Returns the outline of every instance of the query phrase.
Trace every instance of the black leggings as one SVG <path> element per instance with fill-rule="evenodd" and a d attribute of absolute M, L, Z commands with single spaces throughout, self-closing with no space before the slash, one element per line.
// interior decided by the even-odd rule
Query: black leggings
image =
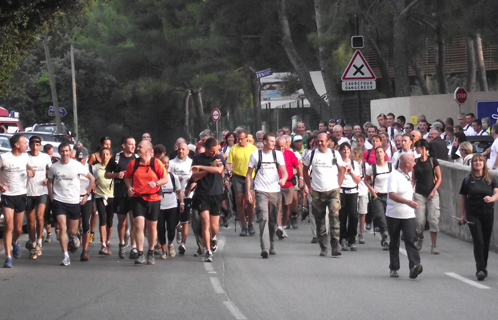
<path fill-rule="evenodd" d="M 107 225 L 110 229 L 113 225 L 113 206 L 114 198 L 107 198 L 107 206 L 105 206 L 104 202 L 104 198 L 96 198 L 96 207 L 99 217 L 99 227 L 105 226 Z"/>
<path fill-rule="evenodd" d="M 489 250 L 490 240 L 493 229 L 494 214 L 492 211 L 491 213 L 467 214 L 467 220 L 475 224 L 468 224 L 472 236 L 474 247 L 474 254 L 476 265 L 477 271 L 484 271 L 487 269 L 487 265 Z"/>
<path fill-rule="evenodd" d="M 347 240 L 349 245 L 354 244 L 357 232 L 358 220 L 358 212 L 357 208 L 358 202 L 358 193 L 354 193 L 348 194 L 342 193 L 340 194 L 341 200 L 341 208 L 339 212 L 340 228 L 340 240 L 345 239 Z"/>
<path fill-rule="evenodd" d="M 166 230 L 167 232 L 167 237 L 169 242 L 174 241 L 176 228 L 179 222 L 179 213 L 178 206 L 174 208 L 160 210 L 157 227 L 158 233 L 158 238 L 161 245 L 166 245 Z"/>
<path fill-rule="evenodd" d="M 80 205 L 80 217 L 81 215 L 83 233 L 85 234 L 90 232 L 90 220 L 92 213 L 92 200 L 88 200 L 84 205 Z"/>

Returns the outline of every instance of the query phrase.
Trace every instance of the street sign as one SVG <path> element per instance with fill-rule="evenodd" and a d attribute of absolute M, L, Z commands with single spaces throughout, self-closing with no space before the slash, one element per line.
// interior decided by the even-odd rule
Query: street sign
<path fill-rule="evenodd" d="M 459 104 L 464 104 L 467 99 L 467 93 L 465 89 L 458 86 L 454 92 L 454 97 L 455 101 Z"/>
<path fill-rule="evenodd" d="M 48 115 L 51 116 L 55 116 L 55 110 L 54 106 L 49 106 Z M 59 108 L 59 111 L 61 115 L 61 117 L 65 117 L 66 114 L 67 116 L 67 111 L 63 108 Z"/>
<path fill-rule="evenodd" d="M 266 69 L 264 70 L 256 71 L 256 76 L 258 79 L 264 77 L 274 74 L 273 73 L 271 69 Z"/>
<path fill-rule="evenodd" d="M 343 91 L 371 90 L 376 90 L 376 77 L 360 50 L 356 50 L 352 57 L 341 78 L 342 82 L 342 87 Z"/>
<path fill-rule="evenodd" d="M 477 101 L 476 104 L 476 108 L 477 118 L 481 120 L 486 117 L 490 118 L 492 123 L 495 123 L 498 119 L 498 101 Z"/>
<path fill-rule="evenodd" d="M 217 122 L 219 121 L 221 117 L 221 113 L 219 109 L 215 108 L 216 109 L 213 109 L 211 113 L 211 117 L 213 121 Z"/>

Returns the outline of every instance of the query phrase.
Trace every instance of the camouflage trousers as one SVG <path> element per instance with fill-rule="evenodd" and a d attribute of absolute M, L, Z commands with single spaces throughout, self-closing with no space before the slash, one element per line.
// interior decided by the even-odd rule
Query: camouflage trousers
<path fill-rule="evenodd" d="M 312 213 L 315 218 L 317 237 L 318 242 L 321 248 L 327 248 L 327 228 L 325 223 L 326 219 L 327 209 L 328 207 L 330 238 L 331 245 L 339 242 L 340 234 L 340 230 L 339 211 L 341 207 L 340 198 L 340 188 L 336 189 L 324 192 L 312 191 L 312 197 L 313 201 L 312 206 Z"/>

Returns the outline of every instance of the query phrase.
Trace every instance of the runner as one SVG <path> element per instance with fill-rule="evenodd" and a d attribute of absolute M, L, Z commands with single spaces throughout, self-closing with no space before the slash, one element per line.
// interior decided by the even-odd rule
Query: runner
<path fill-rule="evenodd" d="M 18 243 L 18 239 L 22 232 L 22 226 L 27 196 L 27 178 L 33 178 L 35 175 L 35 170 L 28 166 L 28 156 L 26 153 L 28 146 L 26 138 L 22 135 L 16 134 L 10 138 L 10 143 L 12 150 L 0 156 L 0 189 L 2 193 L 1 202 L 2 212 L 4 216 L 4 228 L 3 235 L 6 259 L 5 258 L 4 268 L 12 268 L 12 261 L 11 252 L 15 259 L 20 259 L 21 253 Z"/>
<path fill-rule="evenodd" d="M 278 209 L 280 201 L 280 188 L 287 182 L 288 176 L 286 167 L 284 157 L 281 151 L 275 151 L 275 135 L 271 133 L 263 135 L 264 149 L 255 151 L 251 154 L 246 175 L 246 199 L 250 204 L 256 202 L 257 214 L 259 220 L 261 255 L 263 259 L 268 258 L 269 255 L 276 255 L 273 240 L 275 234 L 277 222 Z M 252 198 L 250 187 L 254 171 L 256 171 L 254 180 L 255 198 Z M 279 168 L 282 175 L 282 178 L 279 177 Z"/>
<path fill-rule="evenodd" d="M 232 176 L 232 184 L 236 199 L 237 212 L 242 228 L 240 236 L 247 236 L 247 234 L 254 235 L 255 232 L 253 224 L 254 205 L 246 202 L 244 195 L 246 193 L 245 178 L 247 171 L 247 167 L 251 153 L 258 149 L 253 145 L 248 142 L 247 137 L 248 135 L 246 129 L 240 129 L 237 134 L 237 139 L 239 142 L 231 148 L 227 161 L 227 167 Z M 251 192 L 254 193 L 252 185 L 251 187 Z M 246 222 L 246 215 L 248 219 Z"/>
<path fill-rule="evenodd" d="M 78 226 L 80 215 L 80 205 L 84 205 L 88 200 L 94 184 L 94 178 L 89 172 L 87 167 L 71 159 L 71 150 L 69 144 L 65 143 L 61 143 L 58 149 L 61 156 L 61 160 L 50 167 L 47 184 L 48 188 L 49 197 L 52 202 L 53 214 L 59 226 L 60 232 L 60 244 L 64 257 L 61 263 L 62 266 L 70 266 L 70 259 L 68 253 L 68 236 L 71 243 L 70 248 L 73 253 L 80 247 L 80 241 L 78 238 Z M 90 182 L 83 197 L 80 199 L 80 176 L 85 176 Z"/>
<path fill-rule="evenodd" d="M 169 162 L 169 168 L 170 172 L 177 176 L 180 182 L 181 190 L 183 195 L 184 209 L 180 214 L 179 223 L 177 229 L 177 242 L 180 241 L 178 252 L 181 255 L 185 254 L 186 250 L 185 242 L 186 243 L 189 230 L 189 226 L 192 204 L 192 193 L 185 195 L 185 191 L 187 183 L 191 176 L 190 168 L 192 165 L 192 159 L 188 158 L 189 152 L 188 145 L 185 143 L 180 143 L 177 148 L 178 156 Z"/>
<path fill-rule="evenodd" d="M 99 254 L 111 255 L 112 253 L 110 249 L 110 243 L 113 227 L 114 188 L 113 179 L 109 179 L 105 178 L 106 171 L 106 167 L 109 163 L 112 157 L 111 150 L 107 148 L 100 149 L 100 157 L 101 161 L 94 166 L 94 174 L 96 181 L 95 204 L 99 219 L 99 227 L 101 242 L 101 249 L 99 250 Z"/>
<path fill-rule="evenodd" d="M 204 153 L 196 155 L 193 160 L 191 169 L 192 173 L 192 179 L 197 182 L 197 186 L 196 191 L 193 197 L 193 210 L 197 211 L 202 221 L 201 232 L 206 250 L 204 262 L 212 262 L 213 258 L 213 252 L 217 247 L 217 240 L 216 236 L 218 232 L 221 203 L 223 199 L 223 183 L 222 174 L 224 170 L 223 156 L 217 154 L 218 142 L 213 138 L 208 138 L 205 143 L 205 149 Z M 245 136 L 241 137 L 245 140 Z"/>
<path fill-rule="evenodd" d="M 155 265 L 154 252 L 154 246 L 157 236 L 157 223 L 160 211 L 161 196 L 158 192 L 160 191 L 160 187 L 168 182 L 168 176 L 163 165 L 159 160 L 152 157 L 153 147 L 151 143 L 146 140 L 142 140 L 137 147 L 137 153 L 139 158 L 130 161 L 126 169 L 124 182 L 128 190 L 128 195 L 132 197 L 131 202 L 133 215 L 134 233 L 134 238 L 137 243 L 138 256 L 135 260 L 135 264 L 144 264 Z M 144 226 L 147 232 L 148 249 L 146 261 L 143 253 L 144 247 Z"/>
<path fill-rule="evenodd" d="M 50 157 L 44 153 L 40 153 L 41 145 L 41 138 L 38 136 L 31 136 L 29 140 L 30 150 L 28 154 L 28 166 L 33 168 L 35 175 L 33 178 L 28 178 L 27 187 L 27 199 L 26 210 L 28 225 L 29 240 L 26 246 L 30 248 L 30 259 L 37 259 L 37 257 L 42 255 L 42 243 L 44 223 L 44 218 L 47 202 L 48 204 L 47 174 L 48 170 L 52 164 Z M 35 221 L 37 222 L 35 229 Z"/>
<path fill-rule="evenodd" d="M 129 163 L 137 157 L 134 155 L 135 147 L 135 140 L 132 136 L 127 136 L 122 139 L 121 144 L 122 151 L 116 154 L 112 160 L 107 163 L 105 177 L 107 179 L 114 179 L 114 212 L 116 212 L 118 216 L 119 255 L 121 259 L 125 259 L 125 249 L 129 236 L 127 214 L 129 213 L 130 217 L 132 234 L 133 234 L 133 217 L 131 210 L 130 198 L 128 195 L 126 186 L 124 183 L 124 177 L 126 169 Z M 138 255 L 138 252 L 136 248 L 136 243 L 133 237 L 131 237 L 132 247 L 129 258 L 132 259 L 136 259 Z"/>

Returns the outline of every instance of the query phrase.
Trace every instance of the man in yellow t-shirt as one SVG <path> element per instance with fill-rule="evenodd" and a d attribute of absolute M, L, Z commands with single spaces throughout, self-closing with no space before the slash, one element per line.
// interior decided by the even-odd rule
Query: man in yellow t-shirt
<path fill-rule="evenodd" d="M 237 134 L 238 139 L 238 143 L 231 148 L 227 160 L 227 168 L 231 177 L 232 184 L 236 199 L 237 213 L 242 226 L 242 230 L 240 236 L 254 235 L 255 231 L 253 225 L 254 206 L 245 200 L 245 195 L 246 191 L 245 184 L 245 176 L 247 172 L 249 160 L 251 153 L 258 149 L 252 144 L 248 143 L 248 132 L 244 129 L 240 129 Z M 251 194 L 254 199 L 254 187 L 251 183 Z M 246 214 L 248 218 L 248 220 L 246 224 Z"/>

